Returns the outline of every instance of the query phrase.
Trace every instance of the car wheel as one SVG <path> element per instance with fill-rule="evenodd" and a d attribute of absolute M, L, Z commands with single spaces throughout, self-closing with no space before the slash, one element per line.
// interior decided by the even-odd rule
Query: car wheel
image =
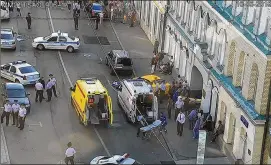
<path fill-rule="evenodd" d="M 111 70 L 110 74 L 112 75 L 115 75 L 114 69 L 112 67 Z"/>
<path fill-rule="evenodd" d="M 70 53 L 74 52 L 74 48 L 72 46 L 68 46 L 67 49 L 68 52 Z"/>
<path fill-rule="evenodd" d="M 16 49 L 16 47 L 12 49 L 15 51 Z"/>
<path fill-rule="evenodd" d="M 16 78 L 15 83 L 19 83 L 21 82 L 17 79 Z"/>
<path fill-rule="evenodd" d="M 44 50 L 45 49 L 44 45 L 40 44 L 38 44 L 37 47 L 38 50 Z"/>

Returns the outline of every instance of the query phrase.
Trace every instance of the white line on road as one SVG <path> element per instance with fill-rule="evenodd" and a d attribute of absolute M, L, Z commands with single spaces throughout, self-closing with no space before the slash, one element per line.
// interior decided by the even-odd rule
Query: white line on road
<path fill-rule="evenodd" d="M 58 54 L 63 68 L 66 76 L 68 80 L 71 87 L 73 86 L 73 84 L 70 78 L 68 73 L 61 55 L 60 51 L 58 51 Z M 107 154 L 107 155 L 111 157 L 112 156 L 109 151 L 100 135 L 97 129 L 94 126 L 94 130 L 98 137 L 101 143 Z M 51 15 L 50 10 L 51 9 L 47 8 L 50 21 L 52 30 L 54 33 L 55 31 L 53 24 Z"/>

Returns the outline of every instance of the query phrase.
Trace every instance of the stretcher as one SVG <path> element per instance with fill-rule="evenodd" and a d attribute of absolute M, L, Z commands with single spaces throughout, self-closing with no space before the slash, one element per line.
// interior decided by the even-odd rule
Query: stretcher
<path fill-rule="evenodd" d="M 159 132 L 161 124 L 161 121 L 159 120 L 154 121 L 153 123 L 146 126 L 140 128 L 140 131 L 143 133 L 145 133 L 145 136 L 142 137 L 145 139 L 149 139 L 151 137 L 152 133 L 153 130 L 155 132 L 153 133 Z"/>

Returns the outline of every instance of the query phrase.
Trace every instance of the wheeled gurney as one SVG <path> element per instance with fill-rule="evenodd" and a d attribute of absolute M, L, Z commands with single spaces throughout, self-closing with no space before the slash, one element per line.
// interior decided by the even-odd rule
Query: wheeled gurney
<path fill-rule="evenodd" d="M 146 126 L 140 128 L 140 131 L 143 133 L 145 133 L 145 137 L 144 135 L 143 138 L 148 139 L 152 136 L 151 135 L 152 131 L 159 132 L 161 124 L 161 121 L 159 120 L 154 121 L 153 123 Z"/>

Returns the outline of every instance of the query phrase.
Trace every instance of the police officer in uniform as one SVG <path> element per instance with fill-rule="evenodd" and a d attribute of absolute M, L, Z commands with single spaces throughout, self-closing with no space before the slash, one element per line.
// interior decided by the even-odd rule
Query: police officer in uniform
<path fill-rule="evenodd" d="M 52 81 L 49 80 L 46 85 L 47 98 L 47 102 L 50 102 L 52 97 L 52 85 L 53 87 Z"/>
<path fill-rule="evenodd" d="M 78 30 L 78 26 L 79 16 L 78 10 L 77 9 L 74 13 L 74 18 L 75 30 Z"/>
<path fill-rule="evenodd" d="M 45 98 L 43 94 L 46 87 L 45 80 L 44 82 L 44 77 L 41 77 L 39 81 L 43 86 L 42 97 L 44 100 Z"/>
<path fill-rule="evenodd" d="M 43 97 L 43 88 L 44 90 L 43 86 L 40 81 L 37 81 L 35 85 L 36 95 L 35 100 L 37 103 L 38 99 L 41 104 Z"/>
<path fill-rule="evenodd" d="M 50 76 L 49 81 L 51 81 L 51 82 L 53 86 L 52 85 L 52 90 L 54 94 L 55 97 L 57 97 L 56 90 L 56 78 L 52 76 L 54 75 L 50 74 L 49 76 L 49 78 Z"/>
<path fill-rule="evenodd" d="M 96 15 L 96 30 L 98 30 L 98 26 L 99 26 L 100 19 L 99 15 Z"/>
<path fill-rule="evenodd" d="M 30 13 L 28 13 L 27 17 L 26 15 L 27 26 L 28 24 L 28 29 L 31 29 L 31 18 L 32 20 Z"/>
<path fill-rule="evenodd" d="M 18 114 L 20 107 L 19 103 L 18 105 L 18 100 L 14 100 L 14 104 L 12 106 L 12 110 L 13 124 L 11 125 L 16 125 L 18 128 L 19 123 L 18 122 Z"/>
<path fill-rule="evenodd" d="M 19 124 L 19 129 L 22 130 L 24 129 L 25 119 L 27 112 L 26 107 L 25 109 L 25 104 L 22 104 L 20 109 L 19 110 L 18 117 L 19 115 L 19 122 L 20 126 Z"/>
<path fill-rule="evenodd" d="M 2 124 L 5 117 L 6 119 L 6 126 L 10 125 L 9 124 L 9 118 L 10 114 L 12 111 L 12 107 L 9 101 L 7 100 L 4 106 L 4 110 L 1 116 L 1 122 Z"/>

